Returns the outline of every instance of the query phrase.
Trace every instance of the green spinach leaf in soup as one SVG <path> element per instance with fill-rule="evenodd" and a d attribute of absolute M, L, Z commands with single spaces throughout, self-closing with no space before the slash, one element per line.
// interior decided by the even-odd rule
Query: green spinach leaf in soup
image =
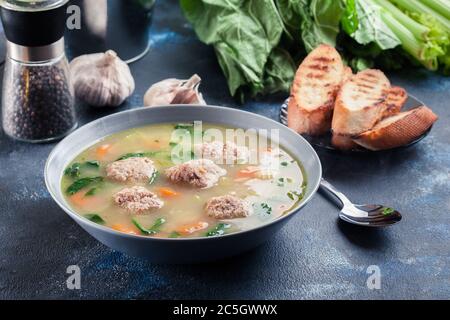
<path fill-rule="evenodd" d="M 72 183 L 66 190 L 66 192 L 70 195 L 72 195 L 93 184 L 103 182 L 103 177 L 88 177 L 84 178 L 81 178 Z"/>
<path fill-rule="evenodd" d="M 140 222 L 135 219 L 132 219 L 133 224 L 140 230 L 140 232 L 146 235 L 153 235 L 159 232 L 160 232 L 160 227 L 167 221 L 163 218 L 158 218 L 150 228 L 146 228 L 143 226 L 142 226 Z"/>
<path fill-rule="evenodd" d="M 83 163 L 76 162 L 69 166 L 65 169 L 64 174 L 73 178 L 77 178 L 80 177 L 82 168 L 85 167 L 90 167 L 97 168 L 101 167 L 99 161 L 95 160 L 90 160 L 92 161 L 87 161 Z"/>
<path fill-rule="evenodd" d="M 98 224 L 102 224 L 102 226 L 105 222 L 104 220 L 100 215 L 96 214 L 88 214 L 84 215 L 84 217 L 93 222 L 97 223 Z"/>

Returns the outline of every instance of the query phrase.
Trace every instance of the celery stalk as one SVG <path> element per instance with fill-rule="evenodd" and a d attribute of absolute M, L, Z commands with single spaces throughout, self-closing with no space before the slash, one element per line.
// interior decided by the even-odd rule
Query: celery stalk
<path fill-rule="evenodd" d="M 450 2 L 441 0 L 421 0 L 422 3 L 433 9 L 440 14 L 448 19 L 450 19 Z"/>
<path fill-rule="evenodd" d="M 407 15 L 405 14 L 398 8 L 387 0 L 373 0 L 392 15 L 404 26 L 413 33 L 416 38 L 425 40 L 430 30 L 429 28 L 417 22 Z"/>
<path fill-rule="evenodd" d="M 419 14 L 427 14 L 431 16 L 444 26 L 446 28 L 447 32 L 450 32 L 450 20 L 449 20 L 432 9 L 431 8 L 416 0 L 390 0 L 395 3 L 404 9 L 409 11 L 418 13 Z"/>
<path fill-rule="evenodd" d="M 414 34 L 398 21 L 388 12 L 385 10 L 381 10 L 381 16 L 384 22 L 400 40 L 402 44 L 402 48 L 428 69 L 431 70 L 437 70 L 438 66 L 438 62 L 436 57 L 431 59 L 424 59 L 424 44 L 417 39 Z"/>

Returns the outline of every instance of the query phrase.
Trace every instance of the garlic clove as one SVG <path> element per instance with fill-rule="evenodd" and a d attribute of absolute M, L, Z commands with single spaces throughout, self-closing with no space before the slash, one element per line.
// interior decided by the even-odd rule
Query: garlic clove
<path fill-rule="evenodd" d="M 147 91 L 144 96 L 144 105 L 147 106 L 163 105 L 170 104 L 174 98 L 176 94 L 176 90 L 180 85 L 180 80 L 172 78 L 167 79 L 154 84 Z"/>
<path fill-rule="evenodd" d="M 172 78 L 160 81 L 151 86 L 147 91 L 144 97 L 144 105 L 147 106 L 166 105 L 173 104 L 192 104 L 207 105 L 202 95 L 198 90 L 201 80 L 201 78 L 195 73 L 189 80 L 181 80 Z"/>
<path fill-rule="evenodd" d="M 70 63 L 70 70 L 76 97 L 85 102 L 93 106 L 118 106 L 124 102 L 134 91 L 135 87 L 134 79 L 128 66 L 125 62 L 120 59 L 114 51 L 110 50 L 105 53 L 100 53 L 84 55 L 76 58 Z"/>

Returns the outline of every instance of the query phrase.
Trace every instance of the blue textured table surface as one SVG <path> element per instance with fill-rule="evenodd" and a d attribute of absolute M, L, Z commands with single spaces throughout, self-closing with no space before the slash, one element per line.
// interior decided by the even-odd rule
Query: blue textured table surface
<path fill-rule="evenodd" d="M 318 193 L 310 205 L 292 219 L 286 227 L 266 244 L 248 253 L 232 259 L 204 265 L 177 266 L 157 265 L 110 250 L 89 236 L 54 203 L 44 187 L 43 172 L 45 160 L 54 145 L 32 145 L 15 142 L 0 133 L 0 298 L 154 298 L 292 299 L 379 298 L 385 299 L 422 298 L 450 298 L 450 79 L 421 70 L 389 74 L 393 83 L 401 86 L 433 108 L 440 118 L 430 135 L 415 147 L 406 150 L 378 155 L 361 155 L 351 156 L 319 151 L 326 177 L 356 202 L 385 203 L 398 209 L 405 217 L 397 226 L 381 230 L 370 230 L 345 224 L 337 220 L 337 209 Z M 122 108 L 101 111 L 79 106 L 81 124 L 111 113 L 140 105 L 145 91 L 155 81 L 170 77 L 186 78 L 196 72 L 203 78 L 201 90 L 209 104 L 239 107 L 229 96 L 225 81 L 211 48 L 200 43 L 173 1 L 158 1 L 151 33 L 152 48 L 147 57 L 131 66 L 137 83 L 136 92 Z M 243 108 L 278 120 L 279 106 L 284 97 L 279 96 L 246 103 Z M 66 287 L 66 267 L 77 264 L 81 269 L 81 290 L 70 291 Z M 366 285 L 369 265 L 378 265 L 381 271 L 381 290 L 369 290 Z"/>

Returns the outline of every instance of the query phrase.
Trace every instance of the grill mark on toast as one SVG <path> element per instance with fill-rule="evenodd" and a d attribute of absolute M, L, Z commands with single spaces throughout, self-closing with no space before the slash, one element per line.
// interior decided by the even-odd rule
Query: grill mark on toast
<path fill-rule="evenodd" d="M 316 70 L 324 71 L 328 71 L 329 70 L 329 66 L 327 65 L 316 64 L 313 64 L 305 66 L 309 69 Z"/>
<path fill-rule="evenodd" d="M 319 79 L 323 79 L 326 75 L 325 73 L 309 73 L 305 76 L 308 78 Z"/>
<path fill-rule="evenodd" d="M 335 61 L 335 59 L 334 58 L 330 58 L 325 56 L 321 56 L 319 57 L 314 57 L 312 60 L 312 61 L 317 62 L 330 63 Z"/>

